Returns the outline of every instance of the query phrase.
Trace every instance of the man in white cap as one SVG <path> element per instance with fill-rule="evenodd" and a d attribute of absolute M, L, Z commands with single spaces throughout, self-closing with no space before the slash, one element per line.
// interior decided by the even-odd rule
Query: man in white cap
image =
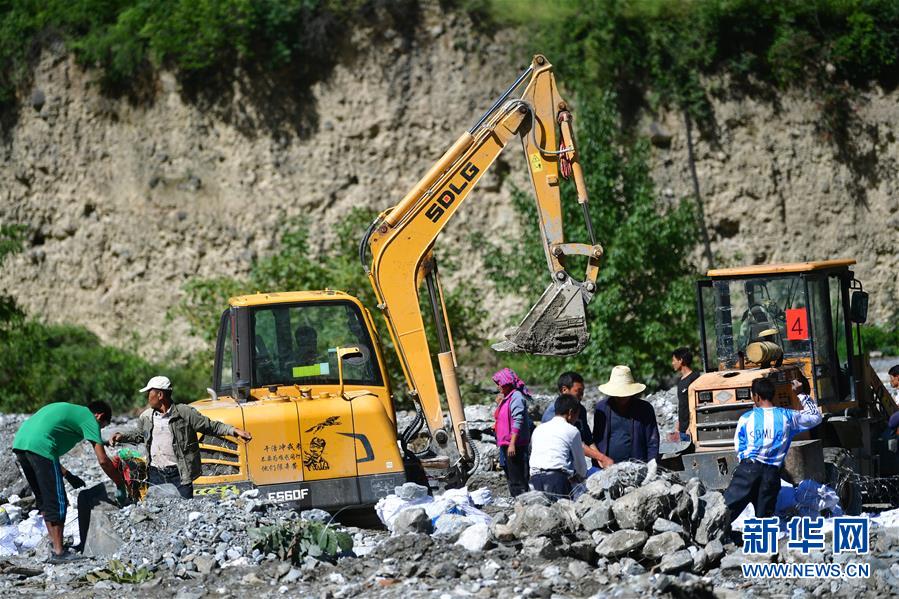
<path fill-rule="evenodd" d="M 145 443 L 148 460 L 148 477 L 150 485 L 174 484 L 183 498 L 193 497 L 193 480 L 201 475 L 200 449 L 197 440 L 197 434 L 220 436 L 236 436 L 248 441 L 253 437 L 248 432 L 228 424 L 211 420 L 189 405 L 172 403 L 173 388 L 170 380 L 164 376 L 154 376 L 140 392 L 146 392 L 149 408 L 140 415 L 137 428 L 116 433 L 111 437 L 111 443 Z"/>
<path fill-rule="evenodd" d="M 599 391 L 609 397 L 597 403 L 595 409 L 593 435 L 598 450 L 614 462 L 633 460 L 646 462 L 656 459 L 659 454 L 659 431 L 653 405 L 637 397 L 645 390 L 645 385 L 635 382 L 630 367 L 622 365 L 613 367 L 608 383 L 599 386 Z"/>

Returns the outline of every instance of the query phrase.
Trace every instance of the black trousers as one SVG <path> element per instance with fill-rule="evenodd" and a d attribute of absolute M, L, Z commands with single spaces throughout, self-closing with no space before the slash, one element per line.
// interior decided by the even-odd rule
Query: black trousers
<path fill-rule="evenodd" d="M 151 466 L 148 472 L 148 481 L 150 485 L 172 484 L 177 488 L 182 498 L 189 499 L 193 497 L 193 484 L 182 484 L 180 475 L 177 466 L 171 466 L 161 469 Z"/>
<path fill-rule="evenodd" d="M 780 476 L 780 467 L 764 464 L 750 460 L 742 460 L 734 472 L 732 479 L 724 494 L 724 498 L 732 519 L 736 519 L 749 503 L 752 503 L 757 517 L 770 517 L 774 515 L 778 493 L 781 487 Z"/>
<path fill-rule="evenodd" d="M 530 484 L 535 490 L 544 492 L 550 495 L 552 499 L 569 498 L 572 490 L 572 486 L 567 473 L 563 471 L 538 471 L 530 475 Z"/>
<path fill-rule="evenodd" d="M 27 450 L 13 449 L 25 477 L 35 497 L 37 508 L 48 523 L 64 523 L 68 502 L 63 483 L 63 477 L 59 460 L 52 460 Z"/>
<path fill-rule="evenodd" d="M 510 494 L 513 498 L 527 491 L 528 491 L 528 476 L 529 472 L 528 459 L 528 447 L 516 447 L 516 452 L 514 456 L 508 455 L 508 446 L 501 446 L 500 449 L 503 458 L 504 468 L 508 483 Z"/>

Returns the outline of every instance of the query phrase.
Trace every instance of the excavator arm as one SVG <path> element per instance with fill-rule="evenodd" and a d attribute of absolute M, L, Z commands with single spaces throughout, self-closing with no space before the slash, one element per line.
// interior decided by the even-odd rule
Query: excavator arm
<path fill-rule="evenodd" d="M 397 205 L 381 214 L 368 230 L 360 246 L 360 254 L 384 316 L 412 394 L 431 433 L 431 454 L 456 460 L 452 467 L 463 476 L 476 460 L 467 432 L 462 402 L 455 371 L 457 363 L 436 264 L 432 251 L 434 242 L 471 193 L 475 185 L 513 138 L 521 139 L 535 194 L 541 235 L 552 282 L 521 323 L 494 349 L 549 355 L 570 355 L 582 350 L 588 339 L 585 308 L 594 293 L 602 248 L 595 243 L 586 208 L 587 194 L 571 127 L 571 115 L 558 90 L 550 63 L 538 54 L 530 66 L 468 132 L 464 133 L 403 199 Z M 591 244 L 565 242 L 560 191 L 560 174 L 574 179 L 579 203 L 583 206 Z M 418 295 L 424 282 L 435 319 L 440 349 L 437 355 L 457 453 L 449 445 L 435 372 Z M 564 267 L 567 255 L 587 256 L 588 267 L 584 280 L 572 277 Z M 524 90 L 518 98 L 512 95 L 524 85 Z M 371 251 L 371 263 L 366 263 L 367 248 Z"/>

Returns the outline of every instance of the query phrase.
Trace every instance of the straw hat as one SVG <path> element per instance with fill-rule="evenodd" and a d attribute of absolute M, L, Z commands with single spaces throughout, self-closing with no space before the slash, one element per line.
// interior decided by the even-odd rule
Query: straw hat
<path fill-rule="evenodd" d="M 612 369 L 609 381 L 605 384 L 599 385 L 598 389 L 603 394 L 614 397 L 629 397 L 641 393 L 647 387 L 643 384 L 635 382 L 630 367 L 623 365 L 617 365 Z"/>

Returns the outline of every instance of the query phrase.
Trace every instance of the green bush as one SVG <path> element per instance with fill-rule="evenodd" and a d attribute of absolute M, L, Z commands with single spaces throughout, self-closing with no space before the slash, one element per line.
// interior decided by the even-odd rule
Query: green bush
<path fill-rule="evenodd" d="M 881 326 L 868 324 L 861 327 L 863 347 L 867 352 L 878 351 L 887 356 L 899 356 L 899 328 L 895 325 Z"/>
<path fill-rule="evenodd" d="M 359 0 L 162 0 L 0 0 L 0 103 L 12 101 L 16 88 L 27 82 L 40 43 L 54 37 L 63 40 L 83 64 L 101 69 L 102 80 L 108 89 L 126 89 L 150 69 L 161 66 L 172 68 L 183 75 L 220 73 L 230 76 L 235 66 L 240 65 L 268 74 L 286 71 L 295 79 L 303 80 L 333 61 L 334 41 L 355 22 L 367 23 L 373 1 Z M 386 3 L 386 9 L 401 18 L 404 13 L 414 13 L 411 0 Z"/>
<path fill-rule="evenodd" d="M 82 327 L 67 325 L 50 325 L 34 320 L 26 320 L 0 329 L 0 378 L 0 412 L 31 412 L 48 403 L 62 401 L 84 404 L 96 400 L 107 401 L 117 413 L 142 405 L 145 399 L 138 391 L 154 374 L 165 374 L 172 379 L 178 401 L 192 401 L 201 397 L 212 376 L 208 368 L 200 370 L 195 363 L 177 365 L 153 363 L 125 350 L 103 345 L 95 335 Z"/>
<path fill-rule="evenodd" d="M 670 369 L 670 351 L 681 345 L 697 345 L 693 287 L 694 273 L 689 258 L 696 239 L 696 220 L 689 204 L 682 201 L 665 212 L 658 207 L 647 162 L 647 148 L 644 144 L 624 145 L 613 94 L 603 94 L 577 103 L 576 121 L 582 163 L 590 196 L 590 214 L 598 242 L 605 247 L 595 296 L 588 310 L 590 342 L 581 354 L 563 359 L 510 354 L 507 361 L 534 384 L 551 384 L 561 371 L 574 369 L 593 379 L 602 378 L 617 363 L 629 364 L 637 376 L 650 381 Z M 534 273 L 547 272 L 537 226 L 536 208 L 529 194 L 515 193 L 514 206 L 521 220 L 521 236 L 497 243 L 480 236 L 479 245 L 488 249 L 485 256 L 490 274 L 500 290 L 534 297 Z M 564 207 L 567 239 L 588 239 L 580 208 L 570 187 Z M 581 266 L 567 265 L 570 272 L 578 276 Z"/>

